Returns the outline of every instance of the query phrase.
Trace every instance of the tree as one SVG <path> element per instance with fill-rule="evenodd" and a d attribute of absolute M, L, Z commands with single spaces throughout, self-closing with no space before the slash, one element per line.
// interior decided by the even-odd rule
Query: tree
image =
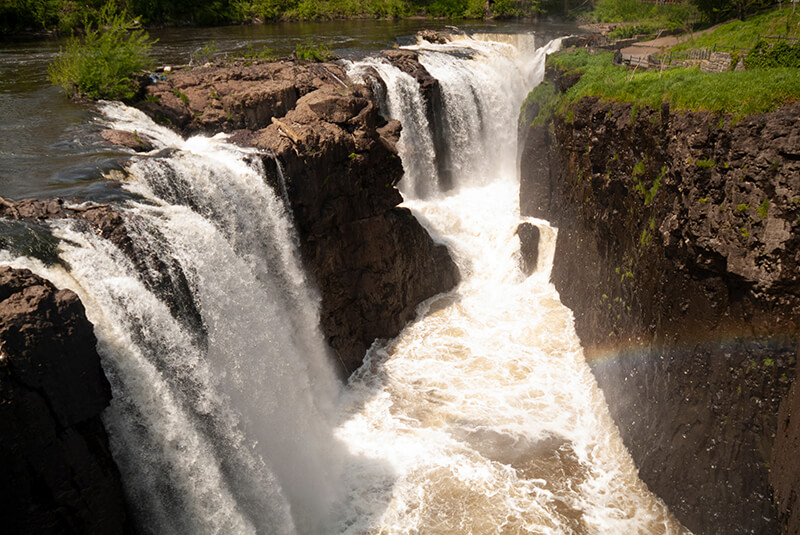
<path fill-rule="evenodd" d="M 754 10 L 771 5 L 777 4 L 777 0 L 693 0 L 695 4 L 706 19 L 713 23 L 723 20 L 731 16 L 735 15 L 742 20 L 750 13 Z"/>

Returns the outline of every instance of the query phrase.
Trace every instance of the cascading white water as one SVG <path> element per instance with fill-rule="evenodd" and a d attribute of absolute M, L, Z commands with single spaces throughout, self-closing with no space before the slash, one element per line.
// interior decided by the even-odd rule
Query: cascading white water
<path fill-rule="evenodd" d="M 535 51 L 531 36 L 517 36 L 502 43 L 490 35 L 443 45 L 416 44 L 422 63 L 441 83 L 455 184 L 448 193 L 438 191 L 435 144 L 417 82 L 383 60 L 369 59 L 350 66 L 352 76 L 375 70 L 386 85 L 387 110 L 404 124 L 400 147 L 406 174 L 401 184 L 408 205 L 437 239 L 449 245 L 463 278 L 456 290 L 426 302 L 425 313 L 394 340 L 372 348 L 343 394 L 334 379 L 318 323 L 318 304 L 299 263 L 294 232 L 283 202 L 264 181 L 260 155 L 232 147 L 221 137 L 184 139 L 123 105 L 107 104 L 103 110 L 110 125 L 155 139 L 159 149 L 132 161 L 127 189 L 144 198 L 123 208 L 122 217 L 149 270 L 157 270 L 155 259 L 183 276 L 186 288 L 173 288 L 201 318 L 198 324 L 176 314 L 146 282 L 148 277 L 120 249 L 72 220 L 54 223 L 69 271 L 1 253 L 0 262 L 29 268 L 78 293 L 94 326 L 115 399 L 104 417 L 140 529 L 153 534 L 240 533 L 456 534 L 467 533 L 677 533 L 683 530 L 638 479 L 584 358 L 570 316 L 548 279 L 557 231 L 537 220 L 543 234 L 538 272 L 527 278 L 518 270 L 519 242 L 514 232 L 520 222 L 516 165 L 516 113 L 527 91 L 542 79 L 545 54 L 559 43 Z"/>
<path fill-rule="evenodd" d="M 373 346 L 363 367 L 350 380 L 337 436 L 356 454 L 386 465 L 384 471 L 361 472 L 354 467 L 344 469 L 349 487 L 340 528 L 347 534 L 444 533 L 679 533 L 685 531 L 639 479 L 583 356 L 571 317 L 548 278 L 557 233 L 543 221 L 532 221 L 543 231 L 538 272 L 526 278 L 519 269 L 519 241 L 514 232 L 520 223 L 516 161 L 516 116 L 526 92 L 542 80 L 545 53 L 557 48 L 557 42 L 537 51 L 466 37 L 445 45 L 417 44 L 421 62 L 442 85 L 454 163 L 453 191 L 438 193 L 435 174 L 423 171 L 414 159 L 429 153 L 427 137 L 408 136 L 402 146 L 406 203 L 436 238 L 447 244 L 462 273 L 462 281 L 453 292 L 430 300 L 427 312 L 389 344 Z M 405 100 L 405 108 L 391 104 L 406 97 L 408 81 L 392 66 L 372 60 L 351 66 L 352 73 L 365 73 L 370 66 L 383 76 L 392 115 L 404 123 L 425 119 L 424 111 L 408 109 L 420 100 Z M 411 132 L 428 130 L 428 124 L 412 124 Z"/>
<path fill-rule="evenodd" d="M 142 530 L 153 533 L 315 533 L 326 532 L 342 454 L 332 436 L 332 423 L 339 390 L 318 324 L 318 305 L 300 265 L 291 221 L 282 202 L 265 182 L 259 156 L 229 146 L 222 138 L 197 137 L 186 140 L 158 126 L 136 110 L 112 103 L 102 110 L 114 128 L 136 131 L 156 140 L 162 153 L 136 158 L 128 169 L 132 178 L 125 187 L 145 198 L 122 211 L 125 224 L 142 254 L 177 261 L 191 288 L 190 298 L 202 317 L 202 333 L 192 333 L 144 283 L 129 259 L 112 244 L 73 223 L 60 222 L 55 234 L 62 239 L 61 256 L 72 268 L 69 273 L 16 259 L 80 295 L 100 341 L 100 353 L 115 396 L 105 416 L 114 453 Z"/>
<path fill-rule="evenodd" d="M 423 196 L 431 190 L 431 181 L 428 177 L 435 177 L 437 173 L 435 161 L 435 152 L 432 134 L 428 126 L 423 99 L 419 85 L 413 77 L 394 66 L 384 59 L 368 58 L 360 62 L 349 65 L 349 73 L 352 78 L 363 82 L 367 81 L 366 73 L 373 71 L 379 74 L 389 90 L 385 100 L 385 107 L 391 117 L 399 120 L 403 125 L 398 146 L 399 153 L 407 155 L 403 162 L 404 167 L 403 192 L 410 195 Z"/>

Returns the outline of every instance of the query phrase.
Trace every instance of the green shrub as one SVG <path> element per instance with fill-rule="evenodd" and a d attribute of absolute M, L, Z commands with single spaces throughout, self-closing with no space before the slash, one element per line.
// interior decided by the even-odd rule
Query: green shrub
<path fill-rule="evenodd" d="M 769 199 L 765 198 L 760 205 L 758 211 L 759 215 L 761 219 L 766 219 L 768 215 L 770 203 Z"/>
<path fill-rule="evenodd" d="M 782 67 L 793 68 L 800 68 L 800 41 L 793 43 L 781 40 L 771 46 L 764 40 L 759 40 L 744 59 L 745 66 L 749 69 L 778 68 Z"/>
<path fill-rule="evenodd" d="M 323 62 L 331 59 L 335 56 L 330 51 L 327 45 L 323 43 L 316 45 L 309 43 L 301 44 L 296 45 L 295 54 L 296 59 L 300 60 L 316 62 Z"/>
<path fill-rule="evenodd" d="M 265 46 L 259 49 L 255 48 L 252 43 L 248 43 L 247 47 L 243 50 L 237 51 L 233 56 L 249 60 L 263 60 L 274 61 L 278 57 L 275 51 Z"/>
<path fill-rule="evenodd" d="M 644 35 L 654 33 L 658 31 L 659 27 L 651 24 L 636 24 L 634 25 L 626 25 L 618 27 L 609 34 L 610 39 L 626 39 L 634 37 L 638 35 Z"/>
<path fill-rule="evenodd" d="M 219 49 L 215 41 L 211 41 L 211 42 L 198 49 L 191 53 L 190 58 L 190 64 L 195 65 L 201 65 L 212 62 L 215 55 L 219 54 Z"/>
<path fill-rule="evenodd" d="M 135 24 L 129 21 L 124 12 L 119 12 L 109 3 L 101 11 L 96 29 L 88 20 L 86 26 L 86 35 L 82 38 L 72 37 L 48 67 L 48 77 L 53 84 L 62 87 L 70 96 L 81 95 L 94 99 L 131 99 L 139 88 L 135 75 L 152 65 L 149 55 L 150 48 L 152 44 L 147 33 L 140 29 L 135 28 Z"/>

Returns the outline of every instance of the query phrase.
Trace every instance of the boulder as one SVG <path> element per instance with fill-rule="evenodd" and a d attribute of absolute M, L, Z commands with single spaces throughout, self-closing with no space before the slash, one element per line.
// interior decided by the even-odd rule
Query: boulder
<path fill-rule="evenodd" d="M 520 241 L 520 254 L 521 252 L 520 266 L 521 270 L 527 275 L 531 275 L 536 270 L 537 266 L 539 253 L 538 251 L 540 239 L 540 231 L 538 227 L 530 223 L 524 222 L 517 227 L 516 234 Z"/>
<path fill-rule="evenodd" d="M 151 140 L 146 137 L 135 132 L 134 133 L 112 129 L 106 129 L 101 132 L 102 137 L 107 141 L 112 144 L 124 147 L 137 152 L 148 152 L 153 150 L 154 146 Z"/>

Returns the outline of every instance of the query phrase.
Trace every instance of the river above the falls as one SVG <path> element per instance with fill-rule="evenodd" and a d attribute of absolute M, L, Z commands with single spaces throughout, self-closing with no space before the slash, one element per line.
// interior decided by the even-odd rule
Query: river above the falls
<path fill-rule="evenodd" d="M 13 199 L 57 196 L 104 201 L 128 196 L 125 192 L 102 178 L 103 172 L 116 168 L 128 155 L 104 140 L 100 135 L 103 125 L 95 121 L 99 114 L 95 103 L 70 101 L 47 81 L 47 66 L 65 43 L 65 39 L 0 40 L 0 145 L 0 196 Z M 158 65 L 182 65 L 191 63 L 193 54 L 212 42 L 216 57 L 246 51 L 250 46 L 257 51 L 267 47 L 279 56 L 289 56 L 298 44 L 324 43 L 337 55 L 346 59 L 357 59 L 375 51 L 409 43 L 416 32 L 425 28 L 440 29 L 452 23 L 448 21 L 424 20 L 376 21 L 367 20 L 303 23 L 286 23 L 199 28 L 171 28 L 150 30 L 150 36 L 158 40 L 152 50 Z M 462 21 L 458 27 L 469 32 L 516 33 L 535 32 L 545 38 L 577 31 L 575 24 Z"/>

